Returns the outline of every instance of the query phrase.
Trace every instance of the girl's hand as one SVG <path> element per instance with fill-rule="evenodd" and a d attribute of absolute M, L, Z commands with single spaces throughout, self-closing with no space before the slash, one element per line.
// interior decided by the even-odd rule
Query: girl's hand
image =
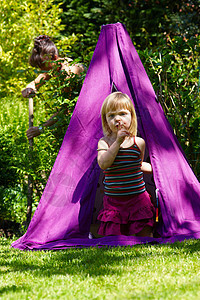
<path fill-rule="evenodd" d="M 26 89 L 22 90 L 22 96 L 25 98 L 27 98 L 31 96 L 32 97 L 34 97 L 36 92 L 35 91 L 33 88 L 24 88 Z"/>
<path fill-rule="evenodd" d="M 32 138 L 37 136 L 41 134 L 40 130 L 39 132 L 39 127 L 31 127 L 26 131 L 27 137 L 28 139 L 32 139 Z"/>
<path fill-rule="evenodd" d="M 119 125 L 118 128 L 117 136 L 116 141 L 120 146 L 124 141 L 126 137 L 130 136 L 130 134 L 125 128 L 123 125 Z"/>

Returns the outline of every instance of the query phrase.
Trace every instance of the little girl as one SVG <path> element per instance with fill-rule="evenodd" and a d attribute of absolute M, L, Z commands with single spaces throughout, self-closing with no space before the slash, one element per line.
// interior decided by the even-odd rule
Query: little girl
<path fill-rule="evenodd" d="M 40 35 L 34 39 L 34 46 L 30 57 L 29 62 L 32 67 L 38 68 L 44 72 L 40 74 L 37 78 L 28 84 L 25 89 L 22 90 L 22 96 L 26 98 L 26 97 L 33 96 L 36 92 L 45 82 L 45 81 L 50 79 L 50 75 L 47 72 L 53 69 L 54 65 L 58 66 L 58 71 L 65 70 L 69 76 L 72 74 L 79 74 L 84 71 L 83 65 L 78 64 L 74 65 L 70 65 L 71 59 L 67 58 L 63 59 L 59 57 L 58 49 L 55 45 L 51 40 L 49 36 L 45 35 Z M 30 127 L 27 131 L 28 140 L 41 134 L 44 128 L 36 127 Z M 56 121 L 54 117 L 58 113 L 55 113 L 51 118 L 44 123 L 43 127 L 48 127 L 54 124 Z"/>
<path fill-rule="evenodd" d="M 136 136 L 137 128 L 137 123 L 136 114 L 132 102 L 128 96 L 120 92 L 116 92 L 109 95 L 105 100 L 102 106 L 101 114 L 104 137 L 99 140 L 98 145 L 98 156 L 97 158 L 100 168 L 104 170 L 105 175 L 104 186 L 104 196 L 103 203 L 104 209 L 99 213 L 98 220 L 102 221 L 98 230 L 98 234 L 105 236 L 112 235 L 132 235 L 153 237 L 154 213 L 154 208 L 149 195 L 146 190 L 143 178 L 143 172 L 152 173 L 151 165 L 147 163 L 143 163 L 143 159 L 145 150 L 145 141 L 141 138 Z"/>

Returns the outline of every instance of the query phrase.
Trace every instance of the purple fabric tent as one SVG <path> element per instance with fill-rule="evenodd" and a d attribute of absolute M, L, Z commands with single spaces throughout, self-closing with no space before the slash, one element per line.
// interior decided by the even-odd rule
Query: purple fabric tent
<path fill-rule="evenodd" d="M 39 250 L 43 249 L 60 249 L 70 247 L 133 245 L 139 243 L 156 242 L 161 243 L 179 241 L 189 238 L 200 238 L 200 185 L 189 165 L 179 144 L 164 114 L 160 104 L 156 100 L 154 91 L 138 55 L 125 28 L 121 23 L 102 26 L 100 36 L 92 60 L 76 106 L 69 126 L 40 202 L 31 222 L 26 234 L 12 244 L 14 248 Z M 161 236 L 160 238 L 147 238 L 120 236 L 113 236 L 94 239 L 88 239 L 92 217 L 94 203 L 100 171 L 96 161 L 97 151 L 97 143 L 102 134 L 100 115 L 100 109 L 103 101 L 112 90 L 113 84 L 122 92 L 128 94 L 133 101 L 137 113 L 139 132 L 146 142 L 153 170 L 155 184 L 159 191 L 159 200 L 162 217 L 158 224 L 157 230 Z"/>

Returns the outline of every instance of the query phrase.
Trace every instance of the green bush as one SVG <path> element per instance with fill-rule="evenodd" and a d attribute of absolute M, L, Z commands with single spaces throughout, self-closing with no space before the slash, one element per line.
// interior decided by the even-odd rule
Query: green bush
<path fill-rule="evenodd" d="M 54 118 L 57 122 L 49 128 L 49 134 L 53 135 L 57 142 L 57 146 L 55 144 L 54 147 L 61 147 L 60 146 L 63 140 L 64 135 L 68 126 L 74 109 L 82 86 L 86 73 L 86 71 L 84 71 L 79 75 L 74 74 L 69 76 L 66 70 L 58 71 L 59 61 L 55 61 L 53 69 L 49 71 L 50 79 L 41 87 L 39 92 L 36 96 L 35 100 L 43 103 L 45 109 L 46 115 L 46 119 L 53 115 L 56 111 L 58 113 Z M 71 62 L 71 64 L 80 63 L 78 59 Z M 44 123 L 40 121 L 40 125 Z"/>
<path fill-rule="evenodd" d="M 131 38 L 137 49 L 143 49 L 150 48 L 154 49 L 159 46 L 162 40 L 167 34 L 183 36 L 195 36 L 195 34 L 199 34 L 199 24 L 200 20 L 199 7 L 199 0 L 191 0 L 186 4 L 177 0 L 173 1 L 165 0 L 156 1 L 152 0 L 135 1 L 109 0 L 62 0 L 62 6 L 63 12 L 61 15 L 62 22 L 65 26 L 63 31 L 63 35 L 69 35 L 74 34 L 79 36 L 79 42 L 74 50 L 75 52 L 85 60 L 88 61 L 88 55 L 90 58 L 90 53 L 94 51 L 99 35 L 102 24 L 103 25 L 120 22 L 126 26 Z M 56 4 L 61 2 L 59 0 L 55 0 Z"/>
<path fill-rule="evenodd" d="M 34 175 L 34 179 L 39 177 L 41 181 L 40 185 L 46 185 L 44 173 L 48 179 L 49 169 L 53 164 L 53 160 L 55 160 L 56 154 L 52 157 L 49 153 L 52 146 L 52 138 L 49 138 L 49 145 L 44 142 L 44 138 L 38 139 L 34 146 L 33 155 L 33 160 L 30 162 L 29 145 L 26 135 L 26 130 L 28 127 L 28 103 L 20 98 L 15 97 L 11 101 L 8 97 L 1 100 L 2 108 L 0 118 L 0 169 L 1 173 L 0 182 L 0 195 L 1 199 L 0 204 L 0 218 L 8 218 L 14 221 L 25 218 L 26 213 L 18 204 L 23 202 L 22 207 L 24 207 L 27 197 L 27 193 L 28 175 Z M 35 103 L 35 118 L 36 122 L 40 118 L 45 115 L 44 105 L 42 108 L 42 103 Z M 44 171 L 41 176 L 40 172 L 41 168 L 41 162 L 47 162 Z M 34 201 L 38 202 L 39 193 L 36 188 L 34 195 Z M 15 210 L 13 207 L 14 204 Z"/>
<path fill-rule="evenodd" d="M 147 71 L 155 91 L 157 92 L 158 98 L 171 124 L 178 139 L 181 144 L 192 167 L 198 178 L 200 174 L 200 167 L 199 160 L 200 154 L 199 150 L 200 144 L 200 102 L 199 97 L 200 79 L 199 57 L 200 46 L 200 37 L 198 36 L 188 39 L 188 40 L 182 37 L 175 37 L 171 40 L 168 36 L 168 42 L 161 45 L 160 49 L 153 51 L 148 51 L 148 49 L 139 52 L 141 58 Z"/>
<path fill-rule="evenodd" d="M 56 65 L 55 69 L 51 71 L 51 78 L 41 89 L 34 99 L 34 127 L 42 124 L 48 119 L 58 110 L 59 114 L 55 117 L 57 122 L 50 128 L 46 129 L 44 133 L 38 137 L 34 139 L 33 149 L 30 149 L 28 141 L 26 137 L 26 131 L 28 127 L 28 99 L 24 99 L 15 97 L 11 100 L 7 98 L 1 100 L 2 110 L 0 117 L 0 169 L 1 173 L 0 182 L 0 195 L 1 199 L 0 206 L 0 218 L 8 218 L 13 221 L 25 219 L 26 213 L 25 209 L 27 200 L 28 177 L 31 176 L 33 183 L 33 213 L 37 206 L 56 158 L 76 103 L 85 76 L 85 72 L 80 76 L 75 75 L 68 78 L 65 71 L 58 73 Z"/>
<path fill-rule="evenodd" d="M 29 54 L 33 44 L 33 38 L 41 34 L 46 34 L 53 37 L 58 36 L 60 31 L 64 28 L 61 24 L 60 16 L 62 11 L 59 4 L 55 5 L 53 0 L 34 0 L 36 1 L 28 0 L 25 1 L 19 0 L 2 1 L 0 7 L 0 13 L 1 17 L 0 22 L 0 29 L 1 33 L 0 38 L 0 96 L 4 97 L 13 93 L 19 95 L 25 81 L 30 81 L 32 76 L 28 64 Z M 26 72 L 22 71 L 26 69 Z"/>
<path fill-rule="evenodd" d="M 25 220 L 26 214 L 27 198 L 25 193 L 20 185 L 14 185 L 16 186 L 11 188 L 11 187 L 7 188 L 3 187 L 0 187 L 0 200 L 1 198 L 0 207 L 0 219 L 7 220 L 22 224 Z"/>

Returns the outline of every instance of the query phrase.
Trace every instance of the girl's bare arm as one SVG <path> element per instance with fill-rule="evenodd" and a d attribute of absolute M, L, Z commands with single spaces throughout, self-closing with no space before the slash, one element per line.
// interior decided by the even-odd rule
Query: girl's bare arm
<path fill-rule="evenodd" d="M 47 80 L 49 80 L 50 76 L 46 73 L 41 73 L 43 74 L 39 74 L 39 76 L 34 80 L 27 85 L 25 89 L 22 90 L 22 96 L 26 98 L 30 96 L 30 95 L 35 93 L 45 82 Z"/>
<path fill-rule="evenodd" d="M 140 149 L 141 153 L 141 161 L 142 159 L 141 168 L 142 172 L 147 174 L 151 174 L 152 172 L 152 168 L 151 164 L 143 161 L 144 157 L 145 149 L 145 142 L 142 138 L 136 137 L 136 143 Z"/>
<path fill-rule="evenodd" d="M 141 169 L 143 173 L 148 174 L 152 174 L 153 173 L 151 164 L 146 162 L 142 162 Z"/>
<path fill-rule="evenodd" d="M 106 169 L 111 166 L 114 161 L 117 154 L 119 150 L 120 146 L 120 144 L 115 141 L 109 148 L 108 144 L 104 141 L 106 140 L 101 139 L 98 144 L 98 153 L 97 160 L 99 165 L 101 169 Z"/>

